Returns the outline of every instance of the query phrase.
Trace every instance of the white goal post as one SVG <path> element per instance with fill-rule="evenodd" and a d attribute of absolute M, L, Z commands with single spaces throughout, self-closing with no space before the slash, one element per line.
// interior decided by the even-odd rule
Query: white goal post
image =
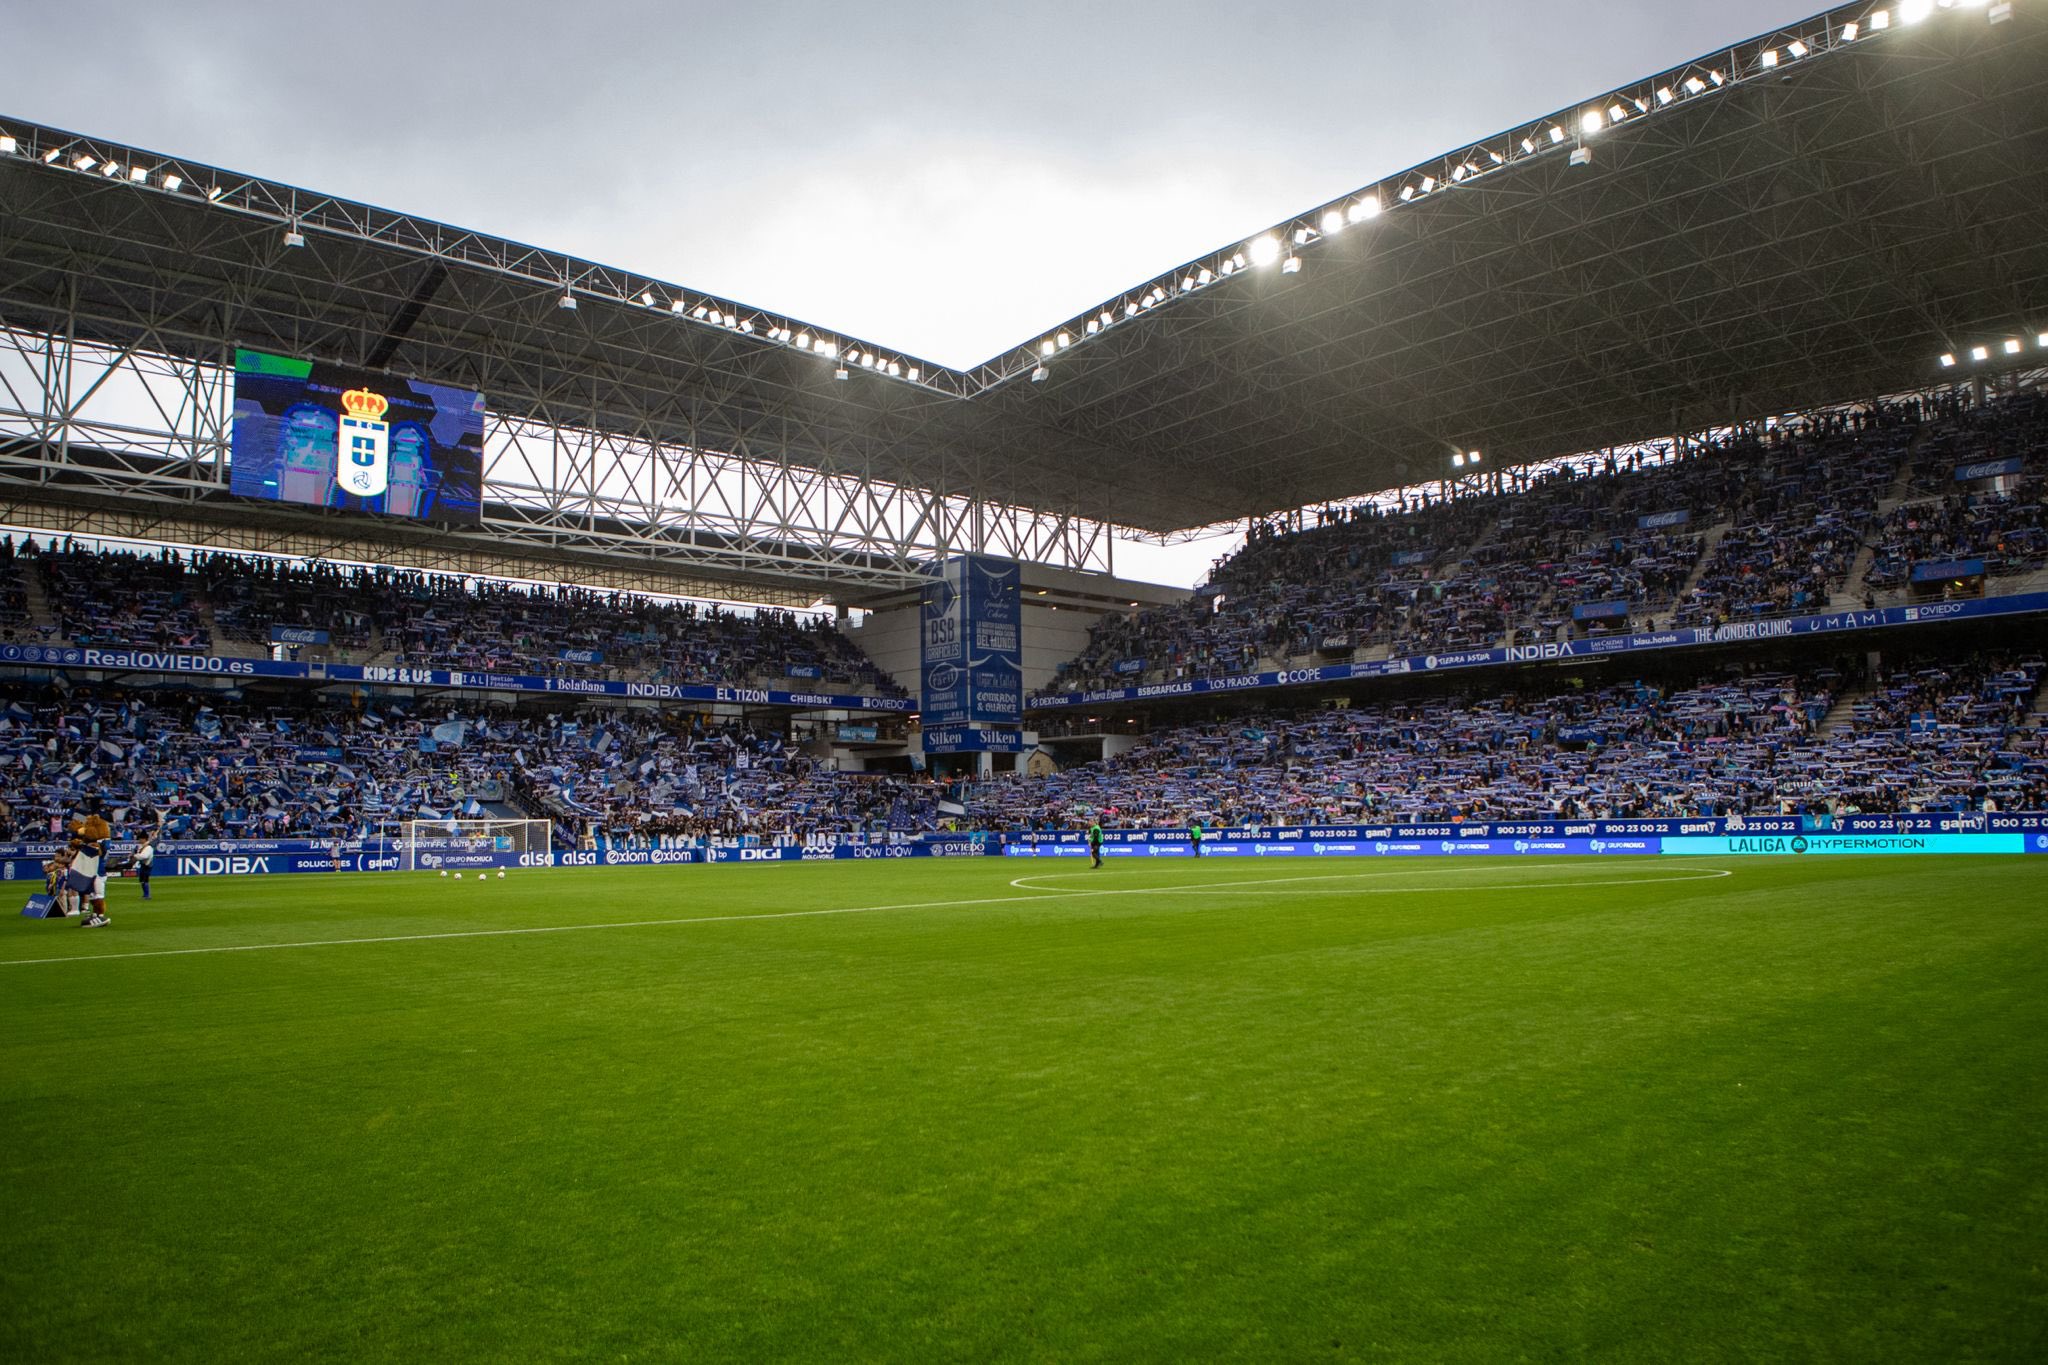
<path fill-rule="evenodd" d="M 552 821 L 545 819 L 443 819 L 411 819 L 403 822 L 399 844 L 402 871 L 531 866 L 544 866 L 552 844 Z"/>

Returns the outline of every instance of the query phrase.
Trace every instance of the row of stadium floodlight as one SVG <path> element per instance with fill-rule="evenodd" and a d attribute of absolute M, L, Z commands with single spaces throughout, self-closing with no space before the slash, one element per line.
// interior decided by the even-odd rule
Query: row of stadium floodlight
<path fill-rule="evenodd" d="M 1745 43 L 1388 178 L 1160 277 L 972 371 L 956 371 L 725 300 L 604 267 L 329 197 L 319 196 L 258 180 L 199 168 L 46 130 L 27 147 L 15 133 L 0 128 L 0 155 L 28 156 L 49 166 L 174 195 L 191 188 L 208 202 L 282 223 L 284 247 L 303 248 L 307 226 L 463 261 L 465 265 L 558 284 L 557 307 L 572 312 L 584 296 L 660 312 L 819 357 L 844 381 L 857 369 L 964 398 L 1027 373 L 1037 383 L 1051 376 L 1048 362 L 1077 344 L 1244 272 L 1275 267 L 1289 275 L 1302 269 L 1302 251 L 1395 209 L 1479 180 L 1533 157 L 1563 153 L 1577 166 L 1592 163 L 1592 140 L 1612 128 L 1779 71 L 1798 62 L 1921 22 L 1938 10 L 1976 10 L 1997 24 L 2011 18 L 2011 0 L 1864 0 Z M 1987 360 L 1988 347 L 1976 347 L 1972 359 Z"/>
<path fill-rule="evenodd" d="M 557 308 L 575 312 L 582 296 L 645 308 L 813 354 L 835 363 L 835 377 L 844 381 L 856 367 L 917 385 L 951 378 L 943 387 L 958 394 L 962 387 L 958 373 L 726 300 L 505 242 L 349 202 L 51 130 L 24 130 L 0 130 L 0 156 L 21 156 L 55 169 L 171 195 L 196 195 L 220 207 L 273 220 L 282 226 L 281 243 L 287 250 L 307 247 L 307 229 L 358 237 L 400 247 L 412 247 L 474 267 L 529 278 L 548 278 L 559 287 Z M 544 272 L 531 263 L 543 257 L 551 262 Z"/>
<path fill-rule="evenodd" d="M 1892 0 L 1844 7 L 1671 70 L 1636 85 L 1533 122 L 1396 175 L 1161 276 L 978 370 L 979 389 L 1026 372 L 1035 383 L 1050 377 L 1049 362 L 1078 343 L 1245 271 L 1277 267 L 1285 275 L 1300 272 L 1303 252 L 1381 214 L 1480 179 L 1534 157 L 1564 153 L 1575 167 L 1593 164 L 1592 140 L 1610 128 L 1785 70 L 1797 62 L 1923 22 L 1938 9 L 1982 10 L 1994 25 L 2012 18 L 2010 0 Z"/>

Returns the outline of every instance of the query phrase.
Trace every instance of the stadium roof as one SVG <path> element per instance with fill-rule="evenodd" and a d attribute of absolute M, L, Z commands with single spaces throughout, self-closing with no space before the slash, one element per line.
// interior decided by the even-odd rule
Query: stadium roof
<path fill-rule="evenodd" d="M 477 386 L 497 410 L 573 428 L 613 431 L 1162 533 L 1448 476 L 1452 451 L 1483 450 L 1491 464 L 1525 461 L 1941 382 L 1939 358 L 2022 340 L 2031 357 L 2048 316 L 2048 6 L 1909 2 L 1844 6 L 1449 153 L 1162 275 L 976 368 L 959 370 L 623 270 L 52 129 L 0 118 L 0 322 L 219 362 L 225 341 Z"/>

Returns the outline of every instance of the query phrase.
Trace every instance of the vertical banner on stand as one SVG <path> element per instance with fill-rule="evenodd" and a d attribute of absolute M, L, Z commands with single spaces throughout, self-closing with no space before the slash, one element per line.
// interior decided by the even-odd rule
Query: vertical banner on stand
<path fill-rule="evenodd" d="M 969 720 L 966 616 L 967 608 L 967 558 L 957 557 L 933 567 L 932 576 L 924 588 L 921 621 L 921 719 L 924 726 L 961 724 Z"/>
<path fill-rule="evenodd" d="M 1021 566 L 1014 561 L 983 556 L 967 557 L 967 663 L 969 693 L 966 718 L 970 723 L 1012 726 L 1021 724 L 1023 695 L 1021 657 Z"/>

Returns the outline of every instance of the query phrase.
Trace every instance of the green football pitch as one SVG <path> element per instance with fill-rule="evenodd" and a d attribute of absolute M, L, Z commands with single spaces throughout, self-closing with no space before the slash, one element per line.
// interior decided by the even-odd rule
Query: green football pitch
<path fill-rule="evenodd" d="M 155 902 L 117 885 L 110 930 L 19 920 L 0 926 L 1 1360 L 722 1359 L 2040 1360 L 2048 1355 L 2048 858 L 2044 859 L 1125 862 L 963 861 L 515 872 L 502 881 L 406 875 L 159 880 Z"/>

